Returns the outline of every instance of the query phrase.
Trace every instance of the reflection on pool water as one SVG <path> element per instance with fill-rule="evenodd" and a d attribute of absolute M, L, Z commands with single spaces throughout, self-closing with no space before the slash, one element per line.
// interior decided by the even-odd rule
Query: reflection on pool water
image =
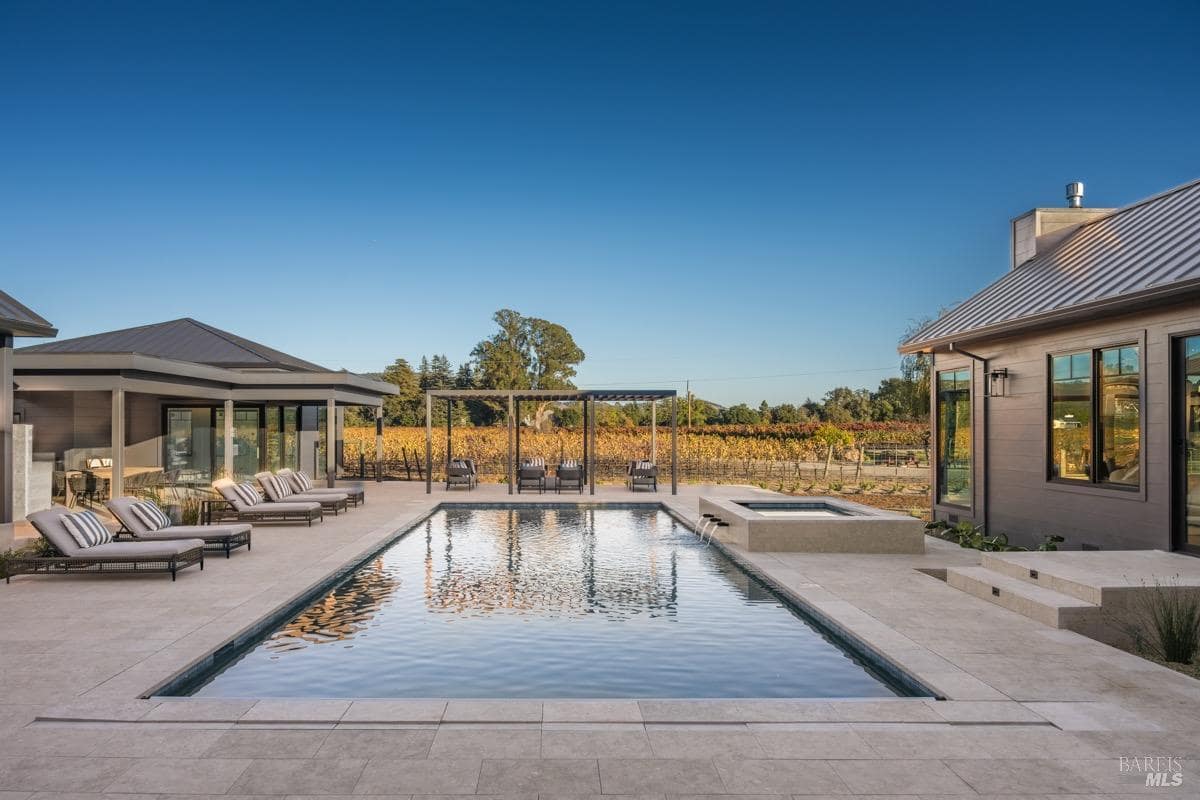
<path fill-rule="evenodd" d="M 212 676 L 202 680 L 194 695 L 208 697 L 887 697 L 900 693 L 736 565 L 658 508 L 524 507 L 500 508 L 443 508 Z"/>

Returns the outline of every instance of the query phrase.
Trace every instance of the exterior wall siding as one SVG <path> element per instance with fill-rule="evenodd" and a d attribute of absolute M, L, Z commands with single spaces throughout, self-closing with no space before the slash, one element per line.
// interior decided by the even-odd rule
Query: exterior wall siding
<path fill-rule="evenodd" d="M 1008 369 L 1007 395 L 984 400 L 984 367 L 977 363 L 973 406 L 975 414 L 975 507 L 969 512 L 937 505 L 934 486 L 934 517 L 947 520 L 951 514 L 983 524 L 993 533 L 1005 532 L 1014 544 L 1036 545 L 1045 534 L 1066 536 L 1065 548 L 1074 549 L 1087 545 L 1110 549 L 1172 548 L 1171 345 L 1173 336 L 1200 332 L 1200 304 L 1186 303 L 1148 312 L 1111 317 L 1104 320 L 1010 338 L 964 345 L 973 353 L 988 359 L 987 369 Z M 1141 485 L 1136 492 L 1088 485 L 1066 485 L 1048 480 L 1048 361 L 1051 354 L 1133 342 L 1141 346 L 1142 399 Z M 962 354 L 938 354 L 934 363 L 937 371 L 970 363 Z M 986 413 L 987 448 L 983 439 Z"/>

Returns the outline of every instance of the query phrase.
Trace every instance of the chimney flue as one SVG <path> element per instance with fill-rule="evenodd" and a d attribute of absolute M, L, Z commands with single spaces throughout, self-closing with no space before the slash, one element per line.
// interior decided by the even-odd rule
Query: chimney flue
<path fill-rule="evenodd" d="M 1084 185 L 1083 182 L 1071 182 L 1066 185 L 1066 193 L 1067 207 L 1072 208 L 1083 208 Z"/>

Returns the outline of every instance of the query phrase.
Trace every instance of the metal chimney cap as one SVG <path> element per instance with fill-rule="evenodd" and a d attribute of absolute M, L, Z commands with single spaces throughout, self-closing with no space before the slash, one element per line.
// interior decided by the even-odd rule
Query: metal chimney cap
<path fill-rule="evenodd" d="M 1071 208 L 1080 208 L 1083 206 L 1084 188 L 1084 183 L 1077 181 L 1066 184 L 1066 192 L 1067 206 Z"/>

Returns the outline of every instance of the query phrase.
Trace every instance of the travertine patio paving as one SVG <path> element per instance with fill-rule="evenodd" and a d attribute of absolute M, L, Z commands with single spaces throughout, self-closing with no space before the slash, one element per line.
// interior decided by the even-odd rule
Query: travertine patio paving
<path fill-rule="evenodd" d="M 204 573 L 189 569 L 176 583 L 156 577 L 19 578 L 0 588 L 0 800 L 107 795 L 342 796 L 486 795 L 519 798 L 606 795 L 646 797 L 880 795 L 1106 796 L 1150 793 L 1200 798 L 1200 683 L 1067 631 L 1053 630 L 956 590 L 917 570 L 976 563 L 977 554 L 932 540 L 926 556 L 739 554 L 826 619 L 915 674 L 950 700 L 830 701 L 706 701 L 143 700 L 138 697 L 320 579 L 380 543 L 440 501 L 508 501 L 502 487 L 485 486 L 472 493 L 424 495 L 422 484 L 369 485 L 367 505 L 314 527 L 256 527 L 254 552 L 207 560 Z M 685 487 L 677 498 L 599 487 L 597 502 L 658 499 L 694 519 L 699 494 L 747 495 L 745 487 Z M 1121 773 L 1119 758 L 1137 756 L 1179 757 L 1184 783 L 1176 788 L 1146 788 L 1143 773 Z M 514 502 L 575 501 L 579 496 L 521 495 Z"/>

